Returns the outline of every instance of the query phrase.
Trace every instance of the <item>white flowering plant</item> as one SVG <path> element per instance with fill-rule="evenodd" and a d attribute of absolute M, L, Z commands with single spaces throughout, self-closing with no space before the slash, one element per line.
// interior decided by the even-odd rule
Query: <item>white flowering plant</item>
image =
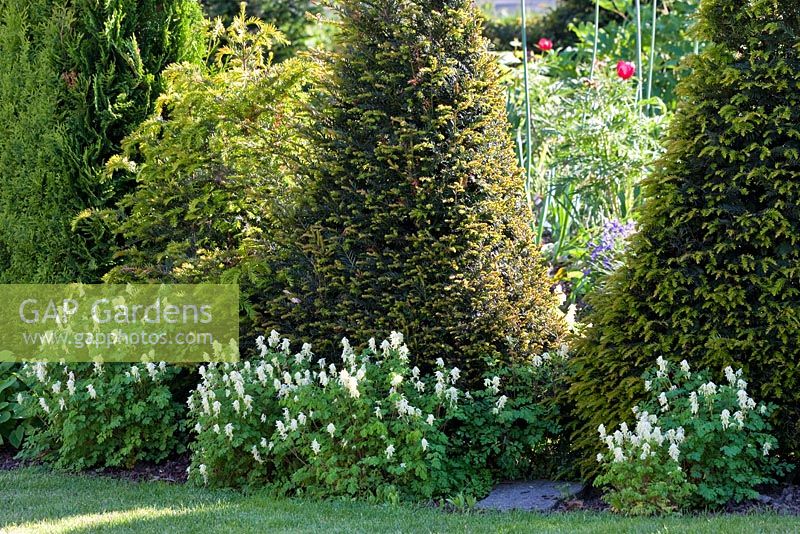
<path fill-rule="evenodd" d="M 768 420 L 775 407 L 757 401 L 751 397 L 741 369 L 725 368 L 723 379 L 717 384 L 712 381 L 708 371 L 694 371 L 686 360 L 675 363 L 659 357 L 655 366 L 644 373 L 645 388 L 649 396 L 648 401 L 640 405 L 641 410 L 657 413 L 663 429 L 685 429 L 685 439 L 681 446 L 680 464 L 690 482 L 698 487 L 689 500 L 694 507 L 717 507 L 758 497 L 756 486 L 775 483 L 774 476 L 783 474 L 790 466 L 779 461 L 774 454 L 778 444 Z"/>
<path fill-rule="evenodd" d="M 724 371 L 724 379 L 718 384 L 711 381 L 707 371 L 693 371 L 686 359 L 677 364 L 659 357 L 654 367 L 646 371 L 643 377 L 647 400 L 633 409 L 638 421 L 634 433 L 624 423 L 614 434 L 608 434 L 602 425 L 598 430 L 606 452 L 599 454 L 597 459 L 602 465 L 602 474 L 594 483 L 610 487 L 605 497 L 615 509 L 629 513 L 661 513 L 685 507 L 711 508 L 758 497 L 757 486 L 776 482 L 773 476 L 783 474 L 791 467 L 779 461 L 772 453 L 778 447 L 768 420 L 774 407 L 756 401 L 749 395 L 742 371 L 727 367 Z"/>
<path fill-rule="evenodd" d="M 688 499 L 695 488 L 687 479 L 679 463 L 681 445 L 685 438 L 684 428 L 662 430 L 657 415 L 637 410 L 637 423 L 632 431 L 625 422 L 614 433 L 608 434 L 602 424 L 598 429 L 599 437 L 607 450 L 596 458 L 602 465 L 603 473 L 595 479 L 595 485 L 609 487 L 602 498 L 617 512 L 629 515 L 649 515 L 670 513 L 685 507 Z"/>
<path fill-rule="evenodd" d="M 447 367 L 441 358 L 432 373 L 424 373 L 409 364 L 409 352 L 398 332 L 379 345 L 372 339 L 363 351 L 356 352 L 345 338 L 341 358 L 331 363 L 314 355 L 308 344 L 294 354 L 289 341 L 275 332 L 256 343 L 261 352 L 259 359 L 233 364 L 210 365 L 201 370 L 202 380 L 189 399 L 190 418 L 198 438 L 191 446 L 193 452 L 190 479 L 202 484 L 225 486 L 268 486 L 281 493 L 310 495 L 318 497 L 337 496 L 360 497 L 383 501 L 429 499 L 477 489 L 475 481 L 485 478 L 486 467 L 453 460 L 459 456 L 446 432 L 455 414 L 475 401 L 475 396 L 459 389 L 460 369 Z M 485 406 L 492 416 L 502 396 L 498 383 L 487 388 Z"/>
<path fill-rule="evenodd" d="M 183 449 L 178 436 L 182 406 L 174 401 L 168 384 L 180 370 L 164 363 L 122 364 L 72 364 L 25 363 L 21 371 L 28 378 L 31 385 L 29 392 L 18 395 L 27 416 L 39 422 L 25 442 L 22 457 L 51 462 L 55 467 L 73 470 L 95 467 L 131 467 L 141 461 L 158 462 Z"/>

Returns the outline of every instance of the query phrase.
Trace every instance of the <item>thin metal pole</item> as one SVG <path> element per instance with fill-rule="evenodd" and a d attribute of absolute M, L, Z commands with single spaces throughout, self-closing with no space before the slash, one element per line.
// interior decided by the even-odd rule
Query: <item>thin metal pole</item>
<path fill-rule="evenodd" d="M 531 174 L 532 135 L 531 128 L 531 111 L 529 89 L 528 54 L 527 35 L 526 4 L 525 0 L 520 0 L 521 8 L 522 33 L 523 66 L 524 84 L 526 139 L 526 158 L 525 163 L 526 183 L 528 187 L 530 186 Z"/>
<path fill-rule="evenodd" d="M 637 101 L 641 100 L 643 91 L 642 74 L 643 65 L 642 62 L 642 36 L 641 13 L 641 0 L 635 0 L 636 22 L 636 29 L 637 33 L 636 40 L 636 73 L 638 85 L 637 88 Z"/>
<path fill-rule="evenodd" d="M 648 101 L 652 97 L 653 79 L 656 46 L 657 24 L 657 12 L 658 0 L 652 0 L 653 4 L 652 15 L 652 26 L 650 50 L 649 69 L 648 80 L 647 97 Z"/>
<path fill-rule="evenodd" d="M 590 79 L 593 79 L 595 68 L 596 61 L 597 57 L 599 36 L 599 24 L 600 4 L 600 0 L 595 0 L 594 40 L 593 47 L 592 60 L 590 70 Z"/>

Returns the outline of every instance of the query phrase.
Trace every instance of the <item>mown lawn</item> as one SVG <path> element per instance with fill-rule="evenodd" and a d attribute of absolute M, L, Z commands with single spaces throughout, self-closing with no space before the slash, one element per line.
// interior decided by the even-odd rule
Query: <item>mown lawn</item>
<path fill-rule="evenodd" d="M 39 468 L 0 472 L 0 529 L 4 532 L 259 532 L 470 532 L 612 532 L 616 534 L 628 532 L 664 533 L 779 532 L 800 533 L 800 519 L 767 515 L 668 518 L 662 519 L 629 519 L 603 514 L 579 513 L 545 515 L 525 513 L 484 513 L 454 514 L 427 508 L 400 506 L 378 506 L 352 502 L 318 502 L 276 499 L 256 494 L 247 495 L 226 491 L 211 491 L 185 486 L 160 483 L 134 483 L 103 478 L 54 474 Z"/>

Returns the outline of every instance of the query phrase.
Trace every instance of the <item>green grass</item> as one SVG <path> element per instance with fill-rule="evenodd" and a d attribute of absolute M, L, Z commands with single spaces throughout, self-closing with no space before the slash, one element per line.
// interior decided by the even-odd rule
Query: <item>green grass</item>
<path fill-rule="evenodd" d="M 257 494 L 246 495 L 229 491 L 213 491 L 185 486 L 160 483 L 135 483 L 102 478 L 56 474 L 37 467 L 15 471 L 0 472 L 0 531 L 7 532 L 277 532 L 553 532 L 579 533 L 584 532 L 706 533 L 737 532 L 800 532 L 800 519 L 773 515 L 680 517 L 651 519 L 628 519 L 605 514 L 578 513 L 545 515 L 528 513 L 485 513 L 451 514 L 428 508 L 401 506 L 379 506 L 353 502 L 321 502 L 277 499 Z"/>

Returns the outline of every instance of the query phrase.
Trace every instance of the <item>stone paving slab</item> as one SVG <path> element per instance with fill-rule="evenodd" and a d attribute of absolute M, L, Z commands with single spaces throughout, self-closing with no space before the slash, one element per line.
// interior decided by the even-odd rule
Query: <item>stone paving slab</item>
<path fill-rule="evenodd" d="M 509 482 L 498 485 L 487 497 L 476 504 L 476 509 L 506 511 L 512 510 L 535 511 L 550 511 L 557 505 L 559 501 L 573 497 L 585 487 L 580 483 L 560 482 L 540 480 L 538 481 L 516 482 Z"/>

